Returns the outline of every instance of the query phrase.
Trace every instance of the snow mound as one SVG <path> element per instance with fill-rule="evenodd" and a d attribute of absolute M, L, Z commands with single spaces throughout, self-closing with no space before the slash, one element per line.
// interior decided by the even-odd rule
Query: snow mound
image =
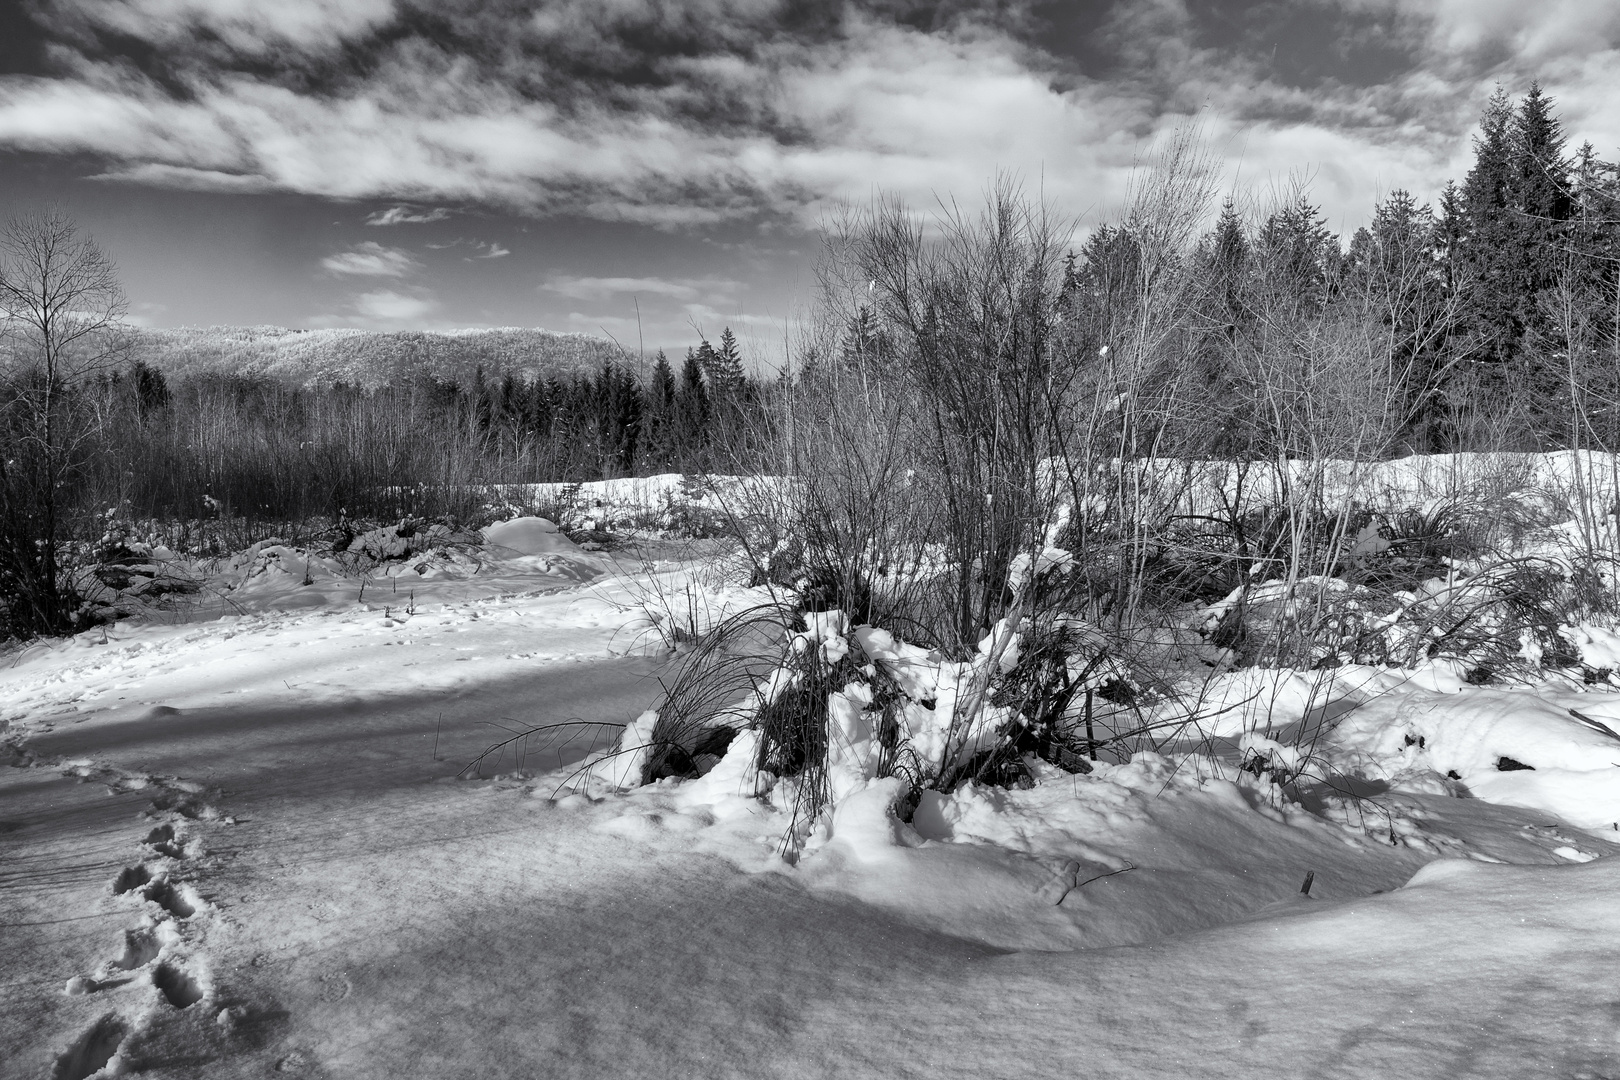
<path fill-rule="evenodd" d="M 1342 752 L 1369 776 L 1399 781 L 1439 773 L 1461 782 L 1472 795 L 1497 803 L 1545 811 L 1583 828 L 1610 828 L 1620 820 L 1620 740 L 1611 721 L 1604 721 L 1552 699 L 1544 691 L 1481 689 L 1455 695 L 1418 689 L 1354 711 L 1344 718 L 1333 739 Z"/>
<path fill-rule="evenodd" d="M 552 521 L 542 517 L 522 516 L 488 526 L 481 532 L 487 544 L 500 546 L 524 555 L 567 554 L 579 553 L 581 549 L 564 535 Z"/>

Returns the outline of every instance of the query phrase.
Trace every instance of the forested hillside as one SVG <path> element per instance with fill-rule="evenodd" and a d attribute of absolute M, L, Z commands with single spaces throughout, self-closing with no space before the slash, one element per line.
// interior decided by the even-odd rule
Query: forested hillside
<path fill-rule="evenodd" d="M 606 360 L 619 358 L 621 350 L 610 341 L 584 334 L 561 334 L 533 328 L 470 329 L 438 332 L 337 329 L 294 330 L 278 327 L 217 326 L 135 330 L 131 354 L 171 380 L 225 374 L 314 386 L 342 383 L 370 390 L 424 376 L 455 383 L 469 383 L 477 371 L 511 373 L 521 378 L 563 377 L 597 368 Z"/>

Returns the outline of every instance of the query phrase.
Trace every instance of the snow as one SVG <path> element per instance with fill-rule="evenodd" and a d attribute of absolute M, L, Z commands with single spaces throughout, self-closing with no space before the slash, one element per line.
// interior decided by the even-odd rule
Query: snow
<path fill-rule="evenodd" d="M 1200 740 L 1069 774 L 1033 761 L 1034 786 L 926 792 L 907 823 L 899 781 L 876 777 L 869 685 L 855 680 L 832 696 L 831 813 L 806 824 L 797 859 L 782 854 L 799 802 L 793 783 L 761 775 L 757 732 L 743 730 L 703 777 L 634 787 L 674 664 L 659 630 L 680 617 L 712 621 L 761 597 L 683 562 L 643 564 L 576 549 L 543 517 L 494 524 L 474 544 L 377 534 L 339 557 L 268 541 L 216 566 L 176 566 L 201 582 L 194 607 L 29 647 L 0 667 L 0 718 L 11 766 L 0 770 L 0 1077 L 495 1076 L 1611 1076 L 1620 1074 L 1620 828 L 1620 695 L 1555 679 L 1518 689 L 1469 686 L 1452 666 L 1212 674 Z M 913 744 L 938 759 L 961 701 L 1019 645 L 1016 625 L 997 626 L 975 660 L 959 663 L 829 611 L 808 617 L 799 645 L 825 663 L 879 666 L 912 699 L 902 718 Z M 1575 635 L 1594 658 L 1620 654 L 1614 631 L 1592 625 Z M 1313 723 L 1325 731 L 1316 743 L 1290 734 Z M 1296 800 L 1274 776 L 1303 776 Z"/>
<path fill-rule="evenodd" d="M 554 523 L 542 517 L 522 516 L 490 525 L 481 531 L 487 544 L 503 547 L 523 555 L 539 555 L 557 553 L 574 553 L 580 550 Z"/>

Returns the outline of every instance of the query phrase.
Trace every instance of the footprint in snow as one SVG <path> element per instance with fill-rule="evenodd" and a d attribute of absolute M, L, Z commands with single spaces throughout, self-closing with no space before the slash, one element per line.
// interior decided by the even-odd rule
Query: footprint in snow
<path fill-rule="evenodd" d="M 169 811 L 191 820 L 213 821 L 220 817 L 219 812 L 213 807 L 189 792 L 177 791 L 169 791 L 153 800 L 150 805 L 150 812 L 154 814 Z"/>
<path fill-rule="evenodd" d="M 127 1033 L 126 1025 L 114 1014 L 109 1013 L 81 1035 L 70 1048 L 57 1058 L 51 1080 L 83 1080 L 102 1070 L 112 1059 L 123 1043 Z"/>
<path fill-rule="evenodd" d="M 138 864 L 132 867 L 127 867 L 120 872 L 113 882 L 113 890 L 115 895 L 125 895 L 148 884 L 152 879 L 151 870 L 144 864 Z"/>
<path fill-rule="evenodd" d="M 186 919 L 195 914 L 197 907 L 196 897 L 189 888 L 177 887 L 163 876 L 155 876 L 147 864 L 138 864 L 121 871 L 113 883 L 114 895 L 126 895 L 141 889 L 141 898 L 155 903 L 175 919 Z"/>
<path fill-rule="evenodd" d="M 176 834 L 172 824 L 164 824 L 151 830 L 143 842 L 160 855 L 178 860 L 187 857 L 183 847 L 176 839 Z"/>
<path fill-rule="evenodd" d="M 157 904 L 167 913 L 177 919 L 181 920 L 189 918 L 196 913 L 196 901 L 189 889 L 178 888 L 166 880 L 159 880 L 151 883 L 142 894 L 145 899 Z"/>
<path fill-rule="evenodd" d="M 125 947 L 122 956 L 113 962 L 113 966 L 118 970 L 132 971 L 145 966 L 158 957 L 161 945 L 155 934 L 148 930 L 131 930 L 125 932 Z"/>
<path fill-rule="evenodd" d="M 167 1002 L 176 1009 L 185 1009 L 201 1000 L 203 996 L 203 991 L 197 981 L 182 968 L 174 964 L 162 963 L 154 971 L 152 977 L 153 984 L 162 994 Z"/>

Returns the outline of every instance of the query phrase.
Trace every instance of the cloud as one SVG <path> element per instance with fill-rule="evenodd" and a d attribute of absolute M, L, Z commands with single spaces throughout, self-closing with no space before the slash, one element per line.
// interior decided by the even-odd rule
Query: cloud
<path fill-rule="evenodd" d="M 366 240 L 350 251 L 334 254 L 323 259 L 321 265 L 328 272 L 339 275 L 385 277 L 403 277 L 417 269 L 420 264 L 407 252 Z"/>
<path fill-rule="evenodd" d="M 1491 52 L 1510 61 L 1547 62 L 1612 50 L 1620 27 L 1620 8 L 1610 3 L 1593 3 L 1588 0 L 1544 0 L 1531 4 L 1516 0 L 1406 0 L 1399 6 L 1430 21 L 1429 46 L 1436 55 Z"/>
<path fill-rule="evenodd" d="M 290 46 L 307 50 L 335 50 L 345 41 L 363 37 L 391 21 L 397 13 L 393 0 L 276 0 L 272 4 L 254 0 L 58 0 L 46 9 L 49 24 L 66 31 L 109 31 L 142 41 L 196 47 L 199 37 L 210 38 L 237 52 L 261 55 Z"/>
<path fill-rule="evenodd" d="M 154 163 L 147 163 L 124 168 L 116 169 L 89 177 L 95 180 L 126 182 L 190 191 L 233 193 L 262 193 L 276 189 L 274 183 L 261 176 L 236 174 L 214 170 Z"/>
<path fill-rule="evenodd" d="M 447 219 L 450 215 L 448 209 L 437 207 L 424 211 L 416 211 L 403 206 L 396 205 L 369 215 L 364 222 L 369 226 L 390 226 L 404 224 L 429 223 Z"/>
<path fill-rule="evenodd" d="M 553 276 L 541 286 L 543 290 L 577 300 L 604 300 L 620 296 L 648 295 L 668 298 L 678 301 L 694 301 L 704 297 L 727 298 L 734 294 L 740 286 L 738 282 L 725 279 L 670 279 L 658 278 Z"/>
<path fill-rule="evenodd" d="M 1239 5 L 1188 5 L 1178 0 L 1119 0 L 1090 31 L 1085 49 L 1061 51 L 1036 5 L 965 2 L 940 8 L 931 21 L 896 17 L 885 2 L 808 5 L 791 21 L 776 0 L 580 0 L 430 7 L 418 0 L 288 0 L 269 7 L 244 0 L 74 0 L 51 7 L 62 71 L 56 78 L 0 77 L 0 147 L 101 156 L 107 179 L 214 190 L 284 190 L 334 198 L 401 200 L 366 220 L 377 225 L 439 219 L 403 205 L 452 202 L 679 227 L 764 218 L 807 226 L 840 201 L 863 202 L 882 189 L 927 207 L 950 194 L 969 202 L 997 170 L 1014 170 L 1062 210 L 1075 216 L 1117 205 L 1146 146 L 1196 116 L 1216 149 L 1254 180 L 1315 165 L 1331 215 L 1365 215 L 1374 192 L 1404 185 L 1428 195 L 1467 158 L 1469 135 L 1491 83 L 1542 73 L 1576 135 L 1620 147 L 1620 13 L 1578 0 L 1289 0 L 1266 11 L 1337 13 L 1352 40 L 1389 69 L 1373 81 L 1352 79 L 1350 59 L 1308 81 L 1266 51 L 1267 27 L 1251 12 L 1240 34 L 1219 29 Z M 99 27 L 150 43 L 155 53 L 143 69 L 92 32 Z"/>
<path fill-rule="evenodd" d="M 510 255 L 511 251 L 494 242 L 474 244 L 478 252 L 472 258 L 485 259 L 499 259 Z"/>
<path fill-rule="evenodd" d="M 370 324 L 386 326 L 418 323 L 425 319 L 437 309 L 438 305 L 432 298 L 405 294 L 389 290 L 380 290 L 360 295 L 354 302 L 354 308 L 362 320 Z"/>

